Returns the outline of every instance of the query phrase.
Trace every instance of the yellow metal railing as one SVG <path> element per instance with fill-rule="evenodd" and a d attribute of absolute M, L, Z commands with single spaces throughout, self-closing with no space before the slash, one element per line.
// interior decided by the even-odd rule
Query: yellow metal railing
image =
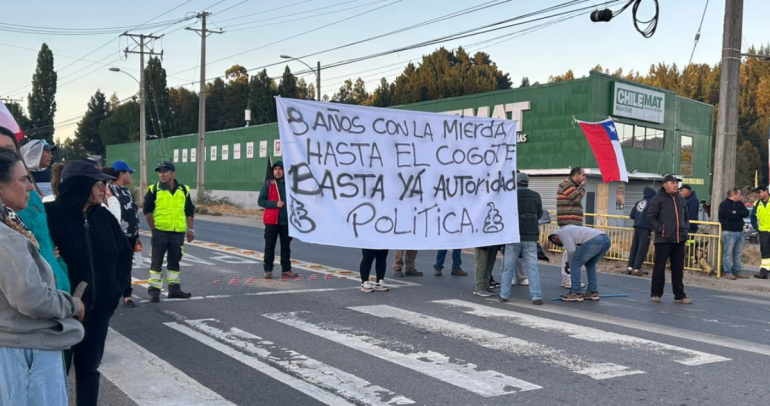
<path fill-rule="evenodd" d="M 717 222 L 693 221 L 693 223 L 699 225 L 699 233 L 690 235 L 690 239 L 686 245 L 685 269 L 692 271 L 704 272 L 709 274 L 716 272 L 717 277 L 722 277 L 721 264 L 722 251 L 721 240 L 721 225 Z M 612 242 L 612 246 L 605 256 L 605 259 L 623 261 L 627 261 L 634 233 L 633 220 L 626 216 L 617 215 L 597 214 L 585 213 L 586 225 L 600 230 L 609 236 Z M 556 223 L 556 213 L 551 211 L 552 222 L 541 226 L 540 244 L 547 250 L 554 252 L 562 252 L 563 249 L 550 243 L 546 237 L 559 229 Z M 654 242 L 651 246 L 644 263 L 650 265 L 654 264 Z"/>

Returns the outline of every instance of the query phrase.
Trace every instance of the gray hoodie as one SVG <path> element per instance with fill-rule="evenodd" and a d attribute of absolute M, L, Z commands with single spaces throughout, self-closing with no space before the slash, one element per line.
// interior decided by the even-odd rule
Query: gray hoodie
<path fill-rule="evenodd" d="M 51 269 L 31 241 L 6 225 L 3 219 L 0 223 L 0 346 L 32 349 L 59 350 L 67 349 L 81 341 L 84 335 L 83 325 L 73 317 L 78 313 L 79 307 L 68 293 L 57 290 Z"/>

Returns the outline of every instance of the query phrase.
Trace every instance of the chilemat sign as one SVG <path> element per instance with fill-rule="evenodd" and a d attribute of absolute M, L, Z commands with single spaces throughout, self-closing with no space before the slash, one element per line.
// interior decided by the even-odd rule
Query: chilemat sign
<path fill-rule="evenodd" d="M 619 82 L 615 82 L 613 92 L 613 111 L 611 115 L 630 118 L 657 123 L 665 123 L 665 94 L 660 92 Z"/>
<path fill-rule="evenodd" d="M 347 247 L 383 249 L 446 249 L 495 245 L 519 241 L 516 184 L 516 121 L 347 105 L 277 98 L 278 121 L 286 178 L 286 194 L 284 198 L 288 212 L 290 235 L 306 242 Z"/>

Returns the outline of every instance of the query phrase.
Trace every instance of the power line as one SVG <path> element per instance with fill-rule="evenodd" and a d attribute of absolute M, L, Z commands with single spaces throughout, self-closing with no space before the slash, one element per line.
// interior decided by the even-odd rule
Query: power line
<path fill-rule="evenodd" d="M 304 0 L 295 3 L 289 4 L 271 9 L 261 11 L 227 19 L 216 21 L 221 24 L 221 23 L 234 20 L 248 17 L 256 15 L 263 15 L 270 12 L 286 8 L 305 3 L 310 2 L 316 0 Z M 355 1 L 360 1 L 358 0 L 352 0 Z"/>
<path fill-rule="evenodd" d="M 352 19 L 390 6 L 401 2 L 404 0 L 395 0 L 382 6 L 335 21 L 331 23 L 320 26 L 288 37 L 241 52 L 213 61 L 207 63 L 206 65 L 208 65 L 226 60 L 238 56 L 248 53 L 298 37 L 304 35 L 347 21 Z M 176 72 L 174 74 L 186 72 L 193 69 L 192 68 Z"/>
<path fill-rule="evenodd" d="M 690 58 L 687 65 L 685 65 L 685 70 L 692 62 L 693 56 L 699 41 L 702 25 L 705 18 L 706 13 L 709 2 L 709 0 L 706 0 L 705 4 L 704 9 L 700 23 L 694 39 L 694 43 Z"/>
<path fill-rule="evenodd" d="M 478 11 L 504 4 L 513 0 L 507 0 L 500 2 L 493 0 L 481 4 L 457 11 L 418 23 L 361 40 L 330 48 L 302 56 L 296 59 L 301 59 L 333 51 L 349 47 L 388 36 L 447 20 Z M 250 69 L 248 70 L 257 70 L 285 63 L 282 61 Z M 260 48 L 254 49 L 235 54 L 211 63 L 218 62 L 222 60 L 242 55 Z M 174 74 L 180 73 L 185 71 L 174 72 Z M 261 47 L 269 46 L 273 44 L 268 44 Z M 185 70 L 186 72 L 193 68 Z M 212 77 L 210 80 L 216 79 Z"/>
<path fill-rule="evenodd" d="M 65 70 L 79 62 L 85 58 L 102 49 L 114 41 L 117 37 L 109 40 L 97 48 L 88 53 L 62 68 L 56 71 L 60 73 Z M 186 0 L 178 5 L 148 20 L 143 23 L 136 26 L 131 30 L 136 29 L 144 26 L 157 19 L 179 8 L 192 1 L 193 0 Z M 15 90 L 12 92 L 14 95 L 26 90 L 27 89 L 32 87 L 31 84 Z M 81 69 L 86 69 L 91 66 L 93 66 L 93 63 Z M 98 61 L 100 62 L 110 57 L 108 56 Z"/>
<path fill-rule="evenodd" d="M 338 13 L 355 9 L 366 7 L 373 5 L 390 1 L 391 0 L 377 0 L 369 3 L 350 7 L 319 14 L 287 20 L 274 22 L 235 29 L 229 31 L 234 32 L 248 30 L 283 24 L 293 22 L 315 18 Z M 270 21 L 283 17 L 277 17 L 273 19 L 262 20 L 259 22 Z M 236 24 L 228 27 L 230 27 L 247 24 L 253 24 L 251 23 Z"/>

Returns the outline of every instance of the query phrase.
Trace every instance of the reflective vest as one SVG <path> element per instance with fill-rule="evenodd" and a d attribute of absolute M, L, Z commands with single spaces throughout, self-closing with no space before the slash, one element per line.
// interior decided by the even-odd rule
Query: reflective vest
<path fill-rule="evenodd" d="M 759 199 L 755 204 L 755 212 L 759 229 L 758 231 L 770 232 L 770 204 L 765 204 Z"/>
<path fill-rule="evenodd" d="M 170 190 L 160 189 L 160 182 L 147 188 L 148 190 L 156 196 L 155 201 L 155 207 L 153 214 L 156 229 L 163 231 L 178 232 L 186 232 L 187 228 L 187 221 L 185 211 L 186 200 L 189 194 L 189 190 L 185 185 L 179 184 L 173 195 Z"/>

